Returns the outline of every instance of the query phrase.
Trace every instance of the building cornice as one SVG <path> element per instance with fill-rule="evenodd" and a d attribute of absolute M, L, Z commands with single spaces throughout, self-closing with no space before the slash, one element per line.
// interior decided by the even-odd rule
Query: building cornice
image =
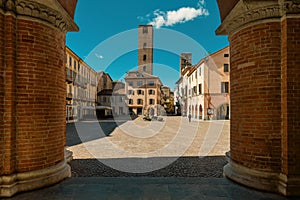
<path fill-rule="evenodd" d="M 262 20 L 270 20 L 268 21 L 280 20 L 283 14 L 282 10 L 285 4 L 286 5 L 287 10 L 287 14 L 291 9 L 291 8 L 295 10 L 294 6 L 289 4 L 283 3 L 278 2 L 284 0 L 240 0 L 224 20 L 220 27 L 216 31 L 216 35 L 229 35 L 233 33 L 242 29 L 247 26 L 252 25 Z"/>
<path fill-rule="evenodd" d="M 57 0 L 0 0 L 0 10 L 4 13 L 10 13 L 14 14 L 18 17 L 23 16 L 34 18 L 50 24 L 55 27 L 65 32 L 72 31 L 78 31 L 79 29 L 71 17 Z"/>
<path fill-rule="evenodd" d="M 293 14 L 299 14 L 300 12 L 300 0 L 280 0 L 280 4 L 282 5 L 282 13 L 286 15 Z"/>

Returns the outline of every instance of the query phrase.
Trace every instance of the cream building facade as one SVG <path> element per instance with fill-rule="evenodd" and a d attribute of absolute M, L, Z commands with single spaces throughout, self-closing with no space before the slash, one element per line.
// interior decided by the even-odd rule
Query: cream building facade
<path fill-rule="evenodd" d="M 88 65 L 68 47 L 66 47 L 66 86 L 67 90 L 66 103 L 66 108 L 67 120 L 80 120 L 84 118 L 89 118 L 95 116 L 95 110 L 97 90 L 97 85 L 96 87 L 97 79 L 96 81 L 97 74 L 95 70 L 94 70 Z"/>
<path fill-rule="evenodd" d="M 176 99 L 183 116 L 191 115 L 193 119 L 207 120 L 208 119 L 230 119 L 230 93 L 229 86 L 230 82 L 229 47 L 226 47 L 200 60 L 196 65 L 186 68 L 181 72 L 181 76 L 177 83 L 177 94 Z"/>

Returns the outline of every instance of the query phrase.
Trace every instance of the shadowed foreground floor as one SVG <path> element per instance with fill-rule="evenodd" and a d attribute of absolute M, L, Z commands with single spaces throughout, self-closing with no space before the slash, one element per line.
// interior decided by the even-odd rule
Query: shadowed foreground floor
<path fill-rule="evenodd" d="M 148 177 L 122 178 L 105 178 L 70 178 L 63 182 L 52 187 L 22 194 L 20 194 L 10 199 L 13 200 L 30 200 L 34 199 L 45 200 L 100 200 L 105 199 L 114 200 L 112 199 L 121 200 L 126 199 L 130 200 L 141 199 L 157 199 L 161 200 L 168 199 L 181 200 L 185 199 L 198 200 L 241 200 L 239 199 L 248 200 L 280 200 L 289 199 L 279 195 L 261 192 L 240 186 L 224 178 L 152 178 Z"/>

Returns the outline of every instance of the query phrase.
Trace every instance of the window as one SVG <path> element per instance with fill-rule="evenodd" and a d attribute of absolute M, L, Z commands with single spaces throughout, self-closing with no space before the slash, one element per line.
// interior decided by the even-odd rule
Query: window
<path fill-rule="evenodd" d="M 137 90 L 137 94 L 139 95 L 143 95 L 144 93 L 145 92 L 141 90 Z"/>
<path fill-rule="evenodd" d="M 147 48 L 147 43 L 144 43 L 143 46 L 144 49 Z"/>
<path fill-rule="evenodd" d="M 149 90 L 148 93 L 150 95 L 154 95 L 155 93 L 155 91 L 153 90 Z"/>
<path fill-rule="evenodd" d="M 150 86 L 154 86 L 154 81 L 149 81 L 148 84 Z"/>
<path fill-rule="evenodd" d="M 201 68 L 199 68 L 199 76 L 201 76 L 202 75 Z"/>
<path fill-rule="evenodd" d="M 149 103 L 150 105 L 154 105 L 155 104 L 155 100 L 153 99 L 149 99 Z"/>
<path fill-rule="evenodd" d="M 224 64 L 224 72 L 229 72 L 229 64 Z"/>
<path fill-rule="evenodd" d="M 142 81 L 138 81 L 137 84 L 138 87 L 142 86 L 143 82 Z"/>
<path fill-rule="evenodd" d="M 69 66 L 72 67 L 72 58 L 73 57 L 69 56 Z"/>
<path fill-rule="evenodd" d="M 129 105 L 133 105 L 133 99 L 129 99 L 128 105 L 129 103 Z"/>
<path fill-rule="evenodd" d="M 148 28 L 147 27 L 143 27 L 143 34 L 147 34 L 148 32 Z"/>
<path fill-rule="evenodd" d="M 196 95 L 197 93 L 197 86 L 194 86 L 193 89 L 193 95 Z"/>
<path fill-rule="evenodd" d="M 143 55 L 143 61 L 146 61 L 147 57 L 147 55 Z"/>
<path fill-rule="evenodd" d="M 134 91 L 132 90 L 128 90 L 128 94 L 130 95 L 134 95 Z"/>
<path fill-rule="evenodd" d="M 143 105 L 143 100 L 142 99 L 138 99 L 137 102 L 138 105 Z"/>
<path fill-rule="evenodd" d="M 198 87 L 199 94 L 202 94 L 202 84 L 198 84 L 200 85 L 198 86 L 199 88 Z"/>
<path fill-rule="evenodd" d="M 129 87 L 130 86 L 133 86 L 133 82 L 131 81 L 132 82 L 128 82 Z"/>
<path fill-rule="evenodd" d="M 146 66 L 143 66 L 143 71 L 146 71 Z"/>
<path fill-rule="evenodd" d="M 102 100 L 103 103 L 107 102 L 106 101 L 106 97 L 103 97 Z"/>
<path fill-rule="evenodd" d="M 221 93 L 228 93 L 229 91 L 229 82 L 221 82 Z"/>
<path fill-rule="evenodd" d="M 224 53 L 224 57 L 229 57 L 229 54 L 226 53 L 225 55 Z"/>
<path fill-rule="evenodd" d="M 77 63 L 75 59 L 74 62 L 74 69 L 76 70 Z"/>

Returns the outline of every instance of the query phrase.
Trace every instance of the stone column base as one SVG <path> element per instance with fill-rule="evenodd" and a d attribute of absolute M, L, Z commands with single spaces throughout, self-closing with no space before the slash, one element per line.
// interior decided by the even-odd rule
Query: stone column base
<path fill-rule="evenodd" d="M 284 174 L 280 174 L 279 177 L 279 182 L 278 189 L 280 193 L 286 196 L 300 196 L 300 176 L 296 176 L 288 177 L 288 176 Z"/>
<path fill-rule="evenodd" d="M 0 176 L 0 197 L 10 197 L 17 193 L 36 189 L 52 185 L 61 181 L 66 178 L 71 177 L 71 167 L 66 163 L 68 162 L 64 161 L 52 167 L 40 170 L 22 173 L 19 173 L 7 176 Z"/>
<path fill-rule="evenodd" d="M 287 178 L 287 176 L 283 174 L 277 173 L 268 172 L 260 171 L 248 168 L 238 164 L 233 161 L 229 159 L 229 163 L 224 168 L 224 176 L 236 182 L 246 186 L 251 187 L 256 189 L 270 192 L 279 193 L 286 196 L 300 196 L 300 177 Z"/>
<path fill-rule="evenodd" d="M 73 152 L 69 150 L 65 149 L 65 161 L 66 159 L 67 163 L 70 163 L 73 159 Z"/>

